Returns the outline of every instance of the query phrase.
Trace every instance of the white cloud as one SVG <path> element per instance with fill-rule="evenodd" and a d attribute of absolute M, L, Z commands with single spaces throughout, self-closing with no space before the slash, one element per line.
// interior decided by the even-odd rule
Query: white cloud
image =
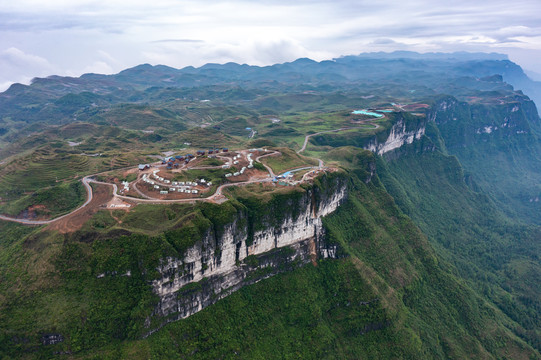
<path fill-rule="evenodd" d="M 39 76 L 44 76 L 49 75 L 54 72 L 54 66 L 50 64 L 48 60 L 40 56 L 27 53 L 15 47 L 10 47 L 0 52 L 0 91 L 8 88 L 12 83 L 17 82 L 28 84 L 32 78 Z"/>
<path fill-rule="evenodd" d="M 97 61 L 87 66 L 83 69 L 83 73 L 89 73 L 108 74 L 112 74 L 113 72 L 113 68 L 107 63 L 103 61 Z"/>
<path fill-rule="evenodd" d="M 417 51 L 498 50 L 516 54 L 516 60 L 529 60 L 541 50 L 541 26 L 539 19 L 541 4 L 538 0 L 515 0 L 512 4 L 503 0 L 482 1 L 456 0 L 452 3 L 441 0 L 380 1 L 348 0 L 287 1 L 283 0 L 210 0 L 203 2 L 192 0 L 114 0 L 48 0 L 0 0 L 0 49 L 7 49 L 0 53 L 0 81 L 17 81 L 23 76 L 30 78 L 54 73 L 78 75 L 86 71 L 113 72 L 145 62 L 180 67 L 207 63 L 232 61 L 261 65 L 292 60 L 298 57 L 310 57 L 318 60 L 367 51 L 413 50 Z"/>
<path fill-rule="evenodd" d="M 23 67 L 28 66 L 30 67 L 47 69 L 51 67 L 49 63 L 45 58 L 35 55 L 26 53 L 15 47 L 11 47 L 1 52 L 0 56 L 0 60 L 5 64 L 9 65 L 13 67 Z"/>

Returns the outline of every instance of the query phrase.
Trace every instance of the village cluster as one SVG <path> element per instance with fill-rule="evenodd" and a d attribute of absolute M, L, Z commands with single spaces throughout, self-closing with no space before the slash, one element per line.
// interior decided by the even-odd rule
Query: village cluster
<path fill-rule="evenodd" d="M 133 184 L 123 180 L 119 194 L 128 195 L 137 193 L 142 196 L 150 199 L 154 197 L 147 192 L 157 192 L 161 195 L 168 195 L 167 199 L 179 200 L 188 198 L 199 197 L 198 195 L 207 192 L 213 184 L 211 181 L 202 178 L 190 181 L 180 181 L 167 175 L 169 172 L 189 174 L 191 169 L 197 170 L 214 169 L 231 169 L 230 172 L 220 174 L 231 182 L 248 182 L 271 181 L 283 185 L 286 181 L 290 185 L 294 184 L 292 171 L 282 175 L 267 174 L 263 171 L 250 172 L 249 170 L 254 169 L 254 162 L 263 154 L 275 154 L 262 148 L 256 148 L 231 152 L 226 148 L 217 148 L 206 150 L 198 150 L 191 154 L 178 155 L 166 154 L 166 158 L 161 158 L 161 164 L 139 164 L 140 173 Z M 208 165 L 202 161 L 204 157 L 217 158 L 224 162 L 221 164 L 212 163 Z M 138 187 L 137 183 L 147 185 L 143 187 Z M 167 173 L 161 172 L 168 169 Z"/>
<path fill-rule="evenodd" d="M 160 191 L 160 194 L 167 194 L 170 192 L 189 193 L 193 194 L 197 194 L 199 190 L 192 188 L 198 186 L 210 187 L 212 184 L 212 182 L 208 182 L 204 179 L 199 179 L 195 181 L 191 182 L 182 182 L 172 181 L 159 176 L 158 174 L 159 170 L 154 170 L 150 176 L 147 174 L 143 174 L 142 179 L 145 183 L 152 185 L 154 189 Z"/>
<path fill-rule="evenodd" d="M 191 153 L 186 155 L 179 155 L 167 157 L 162 160 L 162 165 L 166 165 L 166 170 L 170 170 L 174 168 L 179 168 L 181 163 L 187 164 L 193 159 L 197 157 Z M 214 157 L 213 154 L 217 154 L 221 152 L 226 153 L 228 152 L 228 148 L 216 148 L 214 149 L 209 149 L 208 152 L 209 157 Z M 207 154 L 207 151 L 203 150 L 198 150 L 196 153 L 197 156 L 203 156 Z M 140 169 L 141 171 L 141 166 Z"/>
<path fill-rule="evenodd" d="M 253 164 L 252 153 L 248 153 L 247 158 L 249 162 L 248 166 L 244 167 L 242 167 L 240 171 L 232 173 L 225 174 L 225 178 L 234 177 L 244 174 L 245 170 L 253 168 Z M 233 164 L 235 165 L 239 164 L 239 160 L 237 159 L 240 159 L 241 155 L 240 154 L 233 157 Z M 224 165 L 223 168 L 229 168 L 229 165 Z M 255 151 L 255 149 L 250 149 L 250 151 Z"/>
<path fill-rule="evenodd" d="M 228 148 L 216 148 L 207 150 L 198 150 L 193 154 L 167 156 L 161 160 L 161 167 L 170 170 L 179 169 L 180 171 L 185 170 L 189 170 L 188 163 L 195 162 L 196 159 L 200 159 L 206 155 L 210 158 L 214 158 L 218 157 L 227 162 L 225 164 L 217 166 L 223 169 L 233 168 L 235 172 L 225 174 L 226 178 L 241 176 L 249 169 L 254 168 L 254 164 L 253 153 L 259 151 L 267 151 L 264 149 L 251 149 L 246 152 L 242 152 L 229 153 Z M 152 173 L 144 171 L 152 167 L 150 164 L 139 164 L 139 170 L 143 172 L 139 179 L 150 186 L 146 187 L 152 191 L 158 191 L 162 195 L 166 195 L 172 193 L 197 194 L 211 187 L 213 183 L 203 179 L 185 182 L 179 181 L 174 181 L 161 177 L 159 169 L 153 170 Z M 129 183 L 123 182 L 124 189 L 121 189 L 121 193 L 127 193 L 129 190 Z M 196 162 L 194 169 L 216 168 L 216 166 L 198 166 Z"/>

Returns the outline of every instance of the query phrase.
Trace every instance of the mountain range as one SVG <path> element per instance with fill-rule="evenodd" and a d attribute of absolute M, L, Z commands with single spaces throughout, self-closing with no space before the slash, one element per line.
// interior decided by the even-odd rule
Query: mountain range
<path fill-rule="evenodd" d="M 305 58 L 265 67 L 226 63 L 179 69 L 143 64 L 112 75 L 86 74 L 76 78 L 55 76 L 34 79 L 30 85 L 14 84 L 0 96 L 0 230 L 0 353 L 3 358 L 202 358 L 294 358 L 541 359 L 541 141 L 541 83 L 530 79 L 519 66 L 500 54 L 396 52 L 362 54 L 318 62 Z M 204 177 L 223 188 L 224 200 L 183 202 L 143 202 L 146 192 L 126 200 L 127 207 L 111 207 L 112 199 L 120 199 L 111 185 L 142 183 L 136 165 L 149 163 L 174 182 Z M 192 172 L 167 172 L 161 163 L 172 156 L 226 148 L 233 153 L 274 154 L 254 161 L 256 171 L 278 175 L 301 170 L 294 180 L 231 185 L 220 158 L 206 156 Z M 84 179 L 92 179 L 93 207 L 76 211 L 88 199 Z"/>

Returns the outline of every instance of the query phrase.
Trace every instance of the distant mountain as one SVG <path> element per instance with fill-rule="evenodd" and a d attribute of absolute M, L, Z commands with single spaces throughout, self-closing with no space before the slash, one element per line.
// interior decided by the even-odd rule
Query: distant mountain
<path fill-rule="evenodd" d="M 480 78 L 496 74 L 502 75 L 504 81 L 523 91 L 537 103 L 541 103 L 541 83 L 531 80 L 518 65 L 508 60 L 505 55 L 493 53 L 420 53 L 401 51 L 392 53 L 367 53 L 354 56 L 346 56 L 327 61 L 318 62 L 305 58 L 286 63 L 262 67 L 232 63 L 222 64 L 207 64 L 198 68 L 190 67 L 177 69 L 161 65 L 154 66 L 146 64 L 127 69 L 113 75 L 86 74 L 78 78 L 53 76 L 46 78 L 35 78 L 30 86 L 15 84 L 0 96 L 1 107 L 9 106 L 9 99 L 17 97 L 20 104 L 21 95 L 31 93 L 39 89 L 40 96 L 60 97 L 67 93 L 87 91 L 99 94 L 109 94 L 130 91 L 143 90 L 150 87 L 195 87 L 225 85 L 235 82 L 235 85 L 250 88 L 259 87 L 263 84 L 270 86 L 297 86 L 309 84 L 316 86 L 327 84 L 339 86 L 351 86 L 359 82 L 372 82 L 389 81 L 426 86 L 433 86 L 434 82 L 461 76 Z"/>
<path fill-rule="evenodd" d="M 468 52 L 457 52 L 449 53 L 433 52 L 421 53 L 410 51 L 395 51 L 390 53 L 384 52 L 380 52 L 362 53 L 357 56 L 363 58 L 390 59 L 406 58 L 415 59 L 449 60 L 465 61 L 478 60 L 508 60 L 508 56 L 505 54 L 496 53 Z"/>

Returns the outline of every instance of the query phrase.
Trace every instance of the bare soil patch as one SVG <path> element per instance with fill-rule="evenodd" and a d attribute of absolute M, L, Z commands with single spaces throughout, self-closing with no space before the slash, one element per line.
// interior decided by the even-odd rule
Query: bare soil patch
<path fill-rule="evenodd" d="M 112 197 L 112 188 L 113 187 L 101 184 L 94 184 L 92 201 L 88 205 L 61 219 L 50 224 L 47 229 L 50 230 L 55 230 L 61 233 L 68 233 L 73 232 L 81 228 L 83 224 L 91 218 L 100 208 L 104 208 L 108 202 Z"/>

